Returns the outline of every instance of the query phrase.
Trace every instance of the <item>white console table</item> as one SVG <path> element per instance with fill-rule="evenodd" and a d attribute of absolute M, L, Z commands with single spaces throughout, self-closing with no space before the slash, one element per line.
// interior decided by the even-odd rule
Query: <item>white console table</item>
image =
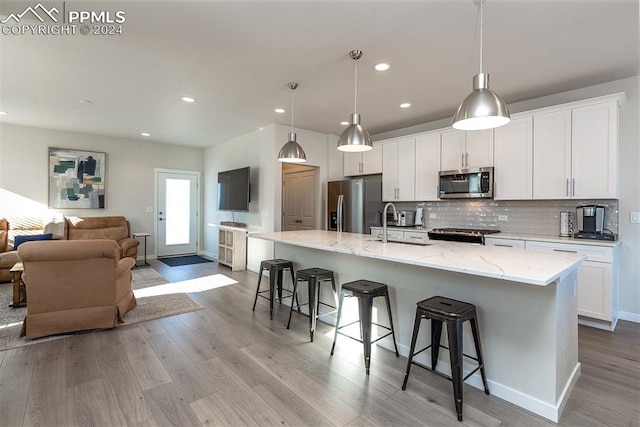
<path fill-rule="evenodd" d="M 243 228 L 219 225 L 218 262 L 222 265 L 228 266 L 234 271 L 241 271 L 246 269 L 247 249 L 246 239 L 247 235 L 247 229 Z"/>

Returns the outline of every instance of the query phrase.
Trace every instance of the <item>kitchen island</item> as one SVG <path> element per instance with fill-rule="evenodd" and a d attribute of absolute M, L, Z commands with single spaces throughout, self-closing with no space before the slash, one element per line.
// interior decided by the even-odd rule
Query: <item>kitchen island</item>
<path fill-rule="evenodd" d="M 259 233 L 250 237 L 274 242 L 274 256 L 293 260 L 297 268 L 319 267 L 333 270 L 339 283 L 360 279 L 379 281 L 389 285 L 393 315 L 400 352 L 406 357 L 410 342 L 416 303 L 431 296 L 440 295 L 468 302 L 477 306 L 487 376 L 492 394 L 554 421 L 558 420 L 580 371 L 577 352 L 576 269 L 584 257 L 576 254 L 540 253 L 518 249 L 439 241 L 421 242 L 421 244 L 383 243 L 372 236 L 319 230 Z M 473 354 L 470 330 L 465 324 L 464 347 Z M 444 372 L 449 373 L 447 352 L 443 351 L 438 364 Z M 481 389 L 481 381 L 477 373 L 466 382 Z M 421 330 L 422 341 L 429 335 L 426 321 Z M 391 349 L 389 338 L 378 343 Z M 428 364 L 429 354 L 422 354 L 423 362 Z M 465 362 L 465 372 L 474 366 Z M 398 385 L 402 383 L 402 375 L 398 376 Z M 375 358 L 371 366 L 375 371 Z"/>

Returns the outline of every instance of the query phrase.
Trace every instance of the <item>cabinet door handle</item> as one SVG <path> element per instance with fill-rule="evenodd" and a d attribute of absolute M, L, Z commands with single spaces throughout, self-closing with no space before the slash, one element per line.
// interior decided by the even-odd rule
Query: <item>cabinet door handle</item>
<path fill-rule="evenodd" d="M 559 252 L 574 253 L 578 253 L 577 251 L 573 250 L 567 250 L 557 249 L 553 249 L 553 251 Z"/>
<path fill-rule="evenodd" d="M 514 247 L 513 245 L 503 244 L 494 244 L 494 246 L 507 247 Z"/>
<path fill-rule="evenodd" d="M 461 153 L 461 168 L 465 169 L 464 168 L 464 153 Z"/>
<path fill-rule="evenodd" d="M 575 196 L 575 178 L 573 178 L 572 181 L 572 196 Z"/>
<path fill-rule="evenodd" d="M 465 153 L 465 167 L 468 168 L 468 153 Z"/>
<path fill-rule="evenodd" d="M 566 195 L 568 198 L 570 194 L 569 189 L 569 180 L 567 177 L 566 182 Z"/>

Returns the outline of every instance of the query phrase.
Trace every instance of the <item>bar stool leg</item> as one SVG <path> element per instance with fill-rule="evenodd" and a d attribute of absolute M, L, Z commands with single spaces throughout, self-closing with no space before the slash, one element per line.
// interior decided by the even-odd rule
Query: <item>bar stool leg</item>
<path fill-rule="evenodd" d="M 390 325 L 391 329 L 392 337 L 395 349 L 395 353 L 398 358 L 399 354 L 396 342 L 394 329 L 393 324 L 391 308 L 390 304 L 390 300 L 388 290 L 385 294 L 385 297 L 388 315 Z"/>
<path fill-rule="evenodd" d="M 278 299 L 280 304 L 282 303 L 282 299 L 283 281 L 283 269 L 278 269 L 277 272 L 277 281 Z"/>
<path fill-rule="evenodd" d="M 317 301 L 319 301 L 317 294 L 317 282 L 315 277 L 311 277 L 308 282 L 309 306 L 309 320 L 310 336 L 311 342 L 313 342 L 314 334 L 316 327 L 317 305 Z"/>
<path fill-rule="evenodd" d="M 275 268 L 270 268 L 270 293 L 269 297 L 270 301 L 270 319 L 273 320 L 274 302 L 275 297 L 276 275 Z"/>
<path fill-rule="evenodd" d="M 403 383 L 402 390 L 406 390 L 406 388 L 410 371 L 416 344 L 420 325 L 422 318 L 421 312 L 417 308 L 415 317 L 414 324 L 410 349 L 408 356 L 408 360 Z"/>
<path fill-rule="evenodd" d="M 435 370 L 437 363 L 439 354 L 441 337 L 442 327 L 442 321 L 431 319 L 431 364 L 432 370 L 436 371 Z"/>
<path fill-rule="evenodd" d="M 333 291 L 333 295 L 336 309 L 337 309 L 339 303 L 338 299 L 339 301 L 338 293 L 334 276 L 333 271 L 331 274 L 331 282 Z"/>
<path fill-rule="evenodd" d="M 257 287 L 255 297 L 252 311 L 255 311 L 257 300 L 259 293 L 262 276 L 263 270 L 262 266 L 261 265 L 260 269 Z"/>
<path fill-rule="evenodd" d="M 299 313 L 300 309 L 299 304 L 297 300 L 297 298 L 292 298 L 291 305 L 290 313 L 287 325 L 287 329 L 290 329 L 290 324 L 292 316 L 293 306 L 294 308 L 294 302 L 298 304 L 297 308 Z M 293 284 L 293 293 L 295 297 L 297 290 L 297 285 L 298 281 L 294 281 Z"/>
<path fill-rule="evenodd" d="M 486 377 L 483 358 L 482 354 L 481 343 L 477 324 L 476 317 L 470 319 L 470 323 L 473 337 L 475 346 L 476 353 L 480 367 L 480 371 L 484 387 L 484 391 L 488 396 L 490 394 Z"/>
<path fill-rule="evenodd" d="M 338 330 L 340 325 L 341 315 L 344 299 L 344 291 L 341 291 L 341 292 L 339 300 L 338 311 L 335 329 L 333 342 L 330 354 L 333 355 L 335 347 L 338 334 Z"/>
<path fill-rule="evenodd" d="M 363 345 L 364 345 L 364 357 L 366 372 L 368 376 L 370 371 L 371 347 L 371 327 L 373 298 L 369 296 L 366 296 L 358 298 Z"/>
<path fill-rule="evenodd" d="M 463 374 L 462 370 L 463 347 L 462 322 L 456 321 L 447 322 L 447 331 L 448 335 L 451 370 L 453 384 L 454 398 L 458 421 L 462 421 L 463 395 Z"/>

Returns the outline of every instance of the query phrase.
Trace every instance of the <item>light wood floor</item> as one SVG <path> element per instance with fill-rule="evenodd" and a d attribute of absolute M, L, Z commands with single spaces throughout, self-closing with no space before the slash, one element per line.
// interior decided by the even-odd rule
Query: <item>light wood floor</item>
<path fill-rule="evenodd" d="M 123 425 L 130 426 L 266 425 L 431 426 L 481 425 L 537 426 L 554 424 L 466 384 L 464 391 L 464 423 L 457 423 L 450 381 L 414 368 L 407 391 L 400 391 L 406 359 L 381 348 L 374 349 L 370 377 L 365 377 L 360 344 L 343 337 L 339 340 L 334 357 L 329 357 L 333 328 L 320 322 L 314 344 L 308 341 L 307 318 L 294 315 L 291 331 L 285 328 L 288 311 L 284 305 L 278 308 L 276 318 L 269 320 L 267 300 L 261 300 L 254 314 L 251 309 L 257 276 L 249 272 L 234 272 L 213 263 L 171 268 L 154 260 L 152 266 L 172 282 L 220 272 L 237 280 L 236 284 L 191 295 L 207 309 L 105 331 L 87 333 L 0 352 L 0 426 L 64 426 L 68 425 L 99 426 Z M 640 325 L 621 321 L 615 333 L 579 327 L 579 357 L 582 364 L 582 373 L 559 423 L 563 426 L 640 426 Z"/>

